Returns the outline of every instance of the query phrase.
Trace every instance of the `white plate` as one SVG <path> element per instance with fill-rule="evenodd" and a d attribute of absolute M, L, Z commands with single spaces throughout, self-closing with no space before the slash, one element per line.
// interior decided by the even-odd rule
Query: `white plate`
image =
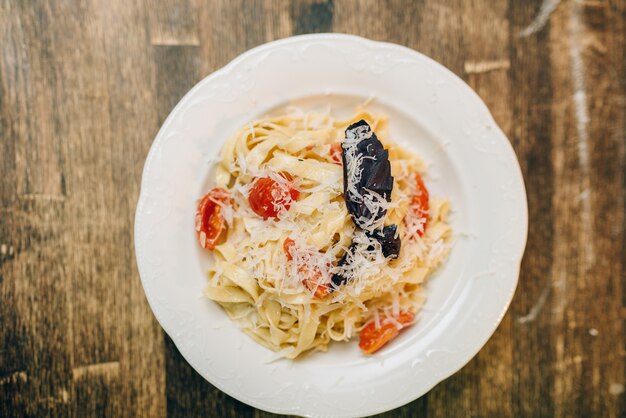
<path fill-rule="evenodd" d="M 401 406 L 428 392 L 432 387 L 464 366 L 489 339 L 506 311 L 515 290 L 527 233 L 527 205 L 522 175 L 513 150 L 480 98 L 459 78 L 435 61 L 408 48 L 346 35 L 328 34 L 299 36 L 266 44 L 247 52 L 200 82 L 180 101 L 161 128 L 151 148 L 144 169 L 135 223 L 135 246 L 141 280 L 153 313 L 188 362 L 206 379 L 226 393 L 254 407 L 278 413 L 333 417 L 370 415 Z M 218 305 L 202 297 L 210 256 L 198 246 L 193 229 L 196 201 L 210 186 L 211 159 L 217 156 L 223 142 L 241 125 L 278 107 L 294 102 L 306 108 L 331 105 L 336 112 L 343 113 L 369 98 L 374 98 L 371 107 L 389 115 L 391 136 L 418 151 L 431 165 L 426 182 L 432 195 L 450 198 L 455 242 L 448 261 L 427 283 L 427 302 L 417 324 L 374 357 L 363 357 L 354 342 L 332 344 L 328 353 L 316 353 L 297 361 L 268 362 L 273 354 L 247 337 L 229 320 Z"/>

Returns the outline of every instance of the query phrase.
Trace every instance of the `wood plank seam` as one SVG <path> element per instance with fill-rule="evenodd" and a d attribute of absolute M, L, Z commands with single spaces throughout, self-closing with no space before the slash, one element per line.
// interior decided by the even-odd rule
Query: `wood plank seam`
<path fill-rule="evenodd" d="M 200 42 L 197 40 L 189 40 L 167 39 L 159 39 L 157 40 L 152 40 L 150 45 L 157 46 L 200 46 Z"/>
<path fill-rule="evenodd" d="M 120 365 L 119 361 L 113 361 L 109 362 L 98 363 L 77 367 L 72 369 L 72 377 L 74 381 L 78 380 L 87 376 L 99 376 L 114 377 L 118 375 L 120 369 Z"/>
<path fill-rule="evenodd" d="M 51 201 L 62 202 L 66 200 L 66 196 L 62 195 L 38 193 L 24 193 L 19 196 L 19 199 L 26 200 L 32 200 Z"/>
<path fill-rule="evenodd" d="M 466 74 L 479 74 L 499 70 L 508 70 L 510 67 L 510 60 L 506 59 L 502 59 L 500 60 L 495 60 L 473 61 L 466 61 L 464 64 L 464 69 Z"/>
<path fill-rule="evenodd" d="M 0 385 L 9 384 L 14 384 L 19 382 L 24 383 L 28 382 L 28 376 L 26 372 L 24 371 L 17 371 L 1 376 L 0 377 Z"/>

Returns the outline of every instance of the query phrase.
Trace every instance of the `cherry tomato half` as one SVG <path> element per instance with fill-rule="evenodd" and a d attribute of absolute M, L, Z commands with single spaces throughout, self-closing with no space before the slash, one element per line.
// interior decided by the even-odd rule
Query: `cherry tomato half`
<path fill-rule="evenodd" d="M 295 242 L 294 240 L 290 238 L 286 238 L 283 244 L 283 249 L 286 255 L 288 260 L 293 260 L 293 257 L 291 253 L 291 249 L 295 246 Z"/>
<path fill-rule="evenodd" d="M 300 277 L 304 286 L 311 290 L 315 289 L 314 296 L 319 299 L 324 298 L 330 291 L 330 286 L 327 284 L 318 284 L 322 274 L 318 266 L 298 265 L 297 269 L 299 277 Z M 291 252 L 295 245 L 295 241 L 290 238 L 286 238 L 282 245 L 288 260 L 292 261 L 293 257 Z"/>
<path fill-rule="evenodd" d="M 336 143 L 331 144 L 330 150 L 330 154 L 331 158 L 335 164 L 342 165 L 342 148 L 340 143 L 336 142 Z"/>
<path fill-rule="evenodd" d="M 232 205 L 232 201 L 229 194 L 225 189 L 219 188 L 213 188 L 200 200 L 195 217 L 195 227 L 197 236 L 201 246 L 206 249 L 212 250 L 223 241 L 226 235 L 227 227 L 222 211 L 222 207 L 218 202 L 227 205 Z"/>
<path fill-rule="evenodd" d="M 299 191 L 289 185 L 277 182 L 269 177 L 262 177 L 255 180 L 252 188 L 249 194 L 249 203 L 253 211 L 265 220 L 272 218 L 276 219 L 280 211 L 283 207 L 288 210 L 292 201 L 295 201 L 299 195 Z M 291 178 L 288 174 L 284 173 L 279 174 L 290 182 Z"/>
<path fill-rule="evenodd" d="M 319 284 L 319 280 L 322 274 L 318 267 L 314 267 L 311 269 L 299 269 L 299 273 L 301 277 L 305 276 L 302 280 L 303 285 L 310 290 L 314 290 L 314 297 L 318 299 L 322 299 L 330 293 L 330 286 L 327 284 Z"/>
<path fill-rule="evenodd" d="M 409 311 L 402 311 L 394 319 L 401 325 L 400 330 L 395 322 L 382 319 L 378 329 L 374 320 L 368 322 L 361 331 L 359 345 L 360 349 L 366 354 L 372 354 L 398 335 L 401 329 L 412 322 L 415 316 L 413 312 Z"/>
<path fill-rule="evenodd" d="M 315 289 L 315 293 L 313 295 L 317 299 L 324 299 L 330 292 L 330 286 L 326 284 L 318 284 L 319 276 L 315 276 L 311 278 L 302 279 L 302 283 L 307 289 L 311 290 Z M 321 275 L 320 271 L 318 269 L 316 274 Z"/>
<path fill-rule="evenodd" d="M 425 233 L 427 226 L 429 207 L 429 193 L 419 173 L 415 174 L 417 187 L 411 203 L 411 209 L 417 217 L 417 219 L 411 219 L 411 222 L 421 223 L 422 227 L 417 233 L 420 237 Z"/>

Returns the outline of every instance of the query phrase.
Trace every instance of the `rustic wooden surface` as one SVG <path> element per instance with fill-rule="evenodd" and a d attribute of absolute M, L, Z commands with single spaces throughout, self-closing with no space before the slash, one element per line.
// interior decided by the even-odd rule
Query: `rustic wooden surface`
<path fill-rule="evenodd" d="M 258 1 L 231 0 L 211 1 L 0 1 L 0 416 L 271 417 L 231 398 L 204 381 L 188 366 L 152 316 L 141 289 L 133 252 L 133 217 L 144 159 L 160 124 L 180 97 L 199 80 L 249 48 L 274 39 L 309 32 L 344 32 L 403 44 L 430 55 L 467 81 L 483 98 L 515 148 L 524 173 L 528 195 L 530 231 L 518 289 L 510 309 L 492 339 L 466 367 L 421 398 L 383 416 L 448 417 L 466 416 L 519 417 L 626 417 L 625 377 L 626 261 L 625 214 L 626 136 L 626 2 L 622 0 L 536 0 Z"/>

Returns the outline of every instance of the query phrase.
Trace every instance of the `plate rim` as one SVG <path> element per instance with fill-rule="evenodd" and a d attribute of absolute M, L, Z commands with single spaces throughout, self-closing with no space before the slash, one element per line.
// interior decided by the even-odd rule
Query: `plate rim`
<path fill-rule="evenodd" d="M 510 141 L 496 122 L 484 101 L 464 80 L 446 67 L 425 54 L 405 46 L 389 42 L 374 40 L 359 36 L 342 33 L 318 33 L 292 36 L 268 42 L 247 50 L 222 67 L 204 77 L 191 88 L 176 104 L 160 127 L 149 149 L 142 172 L 140 190 L 137 200 L 133 232 L 134 251 L 142 287 L 151 310 L 161 327 L 168 335 L 187 363 L 209 383 L 228 395 L 253 407 L 274 413 L 283 414 L 310 415 L 301 410 L 282 409 L 260 403 L 258 399 L 251 399 L 238 392 L 226 388 L 217 379 L 211 379 L 195 367 L 190 360 L 190 354 L 176 342 L 173 330 L 167 328 L 155 304 L 155 295 L 150 292 L 147 283 L 145 268 L 138 250 L 138 238 L 141 234 L 139 230 L 140 219 L 143 214 L 146 198 L 145 193 L 147 177 L 159 145 L 165 137 L 165 133 L 187 101 L 203 86 L 235 69 L 239 63 L 250 57 L 277 47 L 294 43 L 324 40 L 347 40 L 361 43 L 366 46 L 399 51 L 429 62 L 450 79 L 454 79 L 459 87 L 472 97 L 473 104 L 503 141 L 506 153 L 513 157 L 512 174 L 519 183 L 523 197 L 522 217 L 521 222 L 519 247 L 515 252 L 519 254 L 515 262 L 515 276 L 506 292 L 506 300 L 495 321 L 491 321 L 485 339 L 475 346 L 463 351 L 468 354 L 466 360 L 452 360 L 444 366 L 445 372 L 439 375 L 422 394 L 413 395 L 410 399 L 401 398 L 367 410 L 366 415 L 375 414 L 395 409 L 415 400 L 431 391 L 436 385 L 456 373 L 471 361 L 492 337 L 509 308 L 518 285 L 521 266 L 528 238 L 528 206 L 526 189 L 524 179 L 517 155 Z M 335 415 L 314 415 L 319 416 L 363 417 L 363 413 L 351 414 L 342 413 Z"/>

